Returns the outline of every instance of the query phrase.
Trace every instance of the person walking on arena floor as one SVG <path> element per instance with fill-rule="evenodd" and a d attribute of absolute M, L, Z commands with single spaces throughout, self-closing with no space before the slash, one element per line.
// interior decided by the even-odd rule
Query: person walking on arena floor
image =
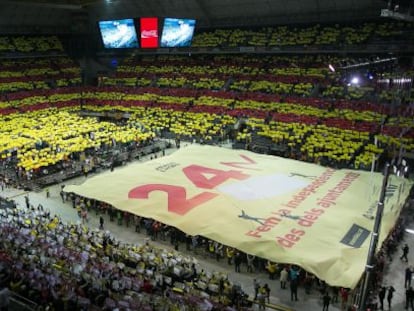
<path fill-rule="evenodd" d="M 331 296 L 329 295 L 328 291 L 326 291 L 324 296 L 323 297 L 323 307 L 322 311 L 328 311 L 329 309 L 329 305 L 331 300 Z"/>
<path fill-rule="evenodd" d="M 288 278 L 288 272 L 287 267 L 284 267 L 280 273 L 280 283 L 281 289 L 286 289 L 286 285 Z"/>
<path fill-rule="evenodd" d="M 268 284 L 266 283 L 264 286 L 264 288 L 265 290 L 267 303 L 270 303 L 270 294 L 271 290 Z"/>
<path fill-rule="evenodd" d="M 103 219 L 102 214 L 99 219 L 100 225 L 99 229 L 100 228 L 102 231 L 104 228 L 104 217 Z"/>
<path fill-rule="evenodd" d="M 265 310 L 266 308 L 266 290 L 264 286 L 260 286 L 258 290 L 258 294 L 256 298 L 257 298 L 259 306 L 259 310 Z"/>
<path fill-rule="evenodd" d="M 291 297 L 291 301 L 296 300 L 294 301 L 298 301 L 297 294 L 298 284 L 298 280 L 296 279 L 292 279 L 290 282 Z"/>
<path fill-rule="evenodd" d="M 24 196 L 26 208 L 29 209 L 30 209 L 30 200 L 28 194 Z"/>
<path fill-rule="evenodd" d="M 390 286 L 388 289 L 388 293 L 387 297 L 388 305 L 389 309 L 391 309 L 391 305 L 393 297 L 393 292 L 394 294 L 395 290 L 393 286 Z"/>
<path fill-rule="evenodd" d="M 226 249 L 226 254 L 228 265 L 231 265 L 232 263 L 232 262 L 234 255 L 234 248 L 227 246 Z"/>
<path fill-rule="evenodd" d="M 402 249 L 403 253 L 400 258 L 400 260 L 404 260 L 403 259 L 407 262 L 408 262 L 408 258 L 407 256 L 409 252 L 409 248 L 407 244 L 405 244 L 405 245 Z"/>
<path fill-rule="evenodd" d="M 260 286 L 258 296 L 257 294 L 257 298 L 259 302 L 259 310 L 266 310 L 266 295 L 267 295 L 265 286 Z"/>
<path fill-rule="evenodd" d="M 411 287 L 412 275 L 412 267 L 407 267 L 405 271 L 405 277 L 404 288 L 406 288 Z"/>
<path fill-rule="evenodd" d="M 255 302 L 257 300 L 258 292 L 259 294 L 260 283 L 255 279 L 253 279 L 254 296 L 254 298 Z"/>
<path fill-rule="evenodd" d="M 236 252 L 235 256 L 234 257 L 235 272 L 239 272 L 240 274 L 240 267 L 242 260 L 242 258 L 240 252 Z"/>
<path fill-rule="evenodd" d="M 379 296 L 380 306 L 381 310 L 384 310 L 384 301 L 386 294 L 386 287 L 384 286 L 383 285 L 379 291 L 378 296 Z"/>
<path fill-rule="evenodd" d="M 255 256 L 250 254 L 248 254 L 246 255 L 247 267 L 247 272 L 254 273 L 255 269 L 254 264 Z"/>
<path fill-rule="evenodd" d="M 347 288 L 342 288 L 340 289 L 341 303 L 341 310 L 345 310 L 346 307 L 348 302 L 349 292 Z"/>
<path fill-rule="evenodd" d="M 414 306 L 413 302 L 414 299 L 413 294 L 414 296 L 414 291 L 412 287 L 411 286 L 407 289 L 406 290 L 406 302 L 405 307 L 406 311 L 410 306 L 412 311 L 413 309 L 414 311 Z"/>
<path fill-rule="evenodd" d="M 59 192 L 62 202 L 63 203 L 65 203 L 65 192 L 62 190 L 60 190 L 60 194 Z"/>

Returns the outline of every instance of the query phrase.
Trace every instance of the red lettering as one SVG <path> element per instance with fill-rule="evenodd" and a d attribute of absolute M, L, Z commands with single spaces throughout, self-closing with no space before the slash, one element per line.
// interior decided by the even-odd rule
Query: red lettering
<path fill-rule="evenodd" d="M 304 214 L 305 214 L 298 222 L 299 225 L 306 227 L 311 227 L 314 223 L 319 217 L 320 215 L 324 213 L 324 210 L 316 208 L 313 208 L 309 211 L 305 211 Z"/>
<path fill-rule="evenodd" d="M 294 243 L 282 237 L 276 237 L 277 242 L 280 246 L 288 248 L 292 248 L 290 247 L 294 246 Z"/>
<path fill-rule="evenodd" d="M 324 210 L 316 208 L 312 208 L 311 211 L 312 213 L 320 215 L 324 213 Z"/>
<path fill-rule="evenodd" d="M 246 235 L 258 238 L 261 238 L 261 235 L 256 231 L 250 231 L 246 233 Z"/>
<path fill-rule="evenodd" d="M 266 219 L 264 225 L 273 227 L 274 226 L 278 224 L 281 220 L 282 219 L 274 217 L 270 217 Z"/>
<path fill-rule="evenodd" d="M 325 202 L 321 201 L 317 203 L 317 205 L 322 207 L 324 208 L 328 208 L 332 205 L 328 202 Z"/>
<path fill-rule="evenodd" d="M 287 234 L 282 237 L 277 236 L 276 238 L 276 242 L 281 246 L 286 248 L 290 248 L 294 246 L 296 242 L 300 241 L 300 237 L 304 235 L 305 233 L 305 231 L 296 229 L 291 229 L 290 233 Z"/>
<path fill-rule="evenodd" d="M 183 172 L 192 183 L 199 188 L 212 189 L 218 186 L 223 183 L 229 179 L 243 180 L 248 178 L 250 176 L 239 171 L 232 170 L 226 171 L 210 168 L 205 167 L 197 165 L 191 165 L 183 168 Z M 206 178 L 205 174 L 214 176 Z"/>
<path fill-rule="evenodd" d="M 286 233 L 285 238 L 293 242 L 296 242 L 300 240 L 300 238 L 293 234 L 287 234 Z"/>
<path fill-rule="evenodd" d="M 265 225 L 263 225 L 258 227 L 255 229 L 261 232 L 265 232 L 270 230 L 271 228 L 272 227 Z"/>
<path fill-rule="evenodd" d="M 250 158 L 244 155 L 241 155 L 239 156 L 245 160 L 245 162 L 221 162 L 219 163 L 228 166 L 243 169 L 258 170 L 260 169 L 249 167 L 244 167 L 247 165 L 251 165 L 256 164 L 256 162 Z"/>
<path fill-rule="evenodd" d="M 291 233 L 299 236 L 303 236 L 305 233 L 305 231 L 296 229 L 292 229 L 291 232 Z"/>
<path fill-rule="evenodd" d="M 314 215 L 310 214 L 309 215 L 305 215 L 304 218 L 311 221 L 314 220 L 318 219 L 318 217 Z"/>
<path fill-rule="evenodd" d="M 186 191 L 184 187 L 178 186 L 159 184 L 149 184 L 134 188 L 129 192 L 128 197 L 134 199 L 148 199 L 150 193 L 154 191 L 159 191 L 166 192 L 168 196 L 168 211 L 174 213 L 181 215 L 185 215 L 187 213 L 192 209 L 218 196 L 218 194 L 207 192 L 203 192 L 192 197 L 187 199 L 186 195 Z"/>
<path fill-rule="evenodd" d="M 311 227 L 313 224 L 313 222 L 302 218 L 302 220 L 301 218 L 298 222 L 298 224 L 304 227 Z"/>

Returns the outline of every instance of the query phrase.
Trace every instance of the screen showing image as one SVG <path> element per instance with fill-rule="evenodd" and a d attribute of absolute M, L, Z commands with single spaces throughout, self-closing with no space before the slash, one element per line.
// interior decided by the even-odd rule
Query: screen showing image
<path fill-rule="evenodd" d="M 102 21 L 99 22 L 99 26 L 103 42 L 105 48 L 138 48 L 138 41 L 134 23 L 133 19 L 122 19 L 124 20 Z"/>
<path fill-rule="evenodd" d="M 159 40 L 158 31 L 158 18 L 156 17 L 146 17 L 140 19 L 141 43 L 141 47 L 144 48 L 158 48 L 158 38 Z"/>
<path fill-rule="evenodd" d="M 165 18 L 163 28 L 161 39 L 161 47 L 187 47 L 191 45 L 193 35 L 196 21 L 192 19 L 187 19 Z"/>

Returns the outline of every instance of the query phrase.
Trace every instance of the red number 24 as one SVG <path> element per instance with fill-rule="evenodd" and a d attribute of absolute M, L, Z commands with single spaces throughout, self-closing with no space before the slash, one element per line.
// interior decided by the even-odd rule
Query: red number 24
<path fill-rule="evenodd" d="M 160 184 L 147 184 L 134 188 L 129 192 L 128 197 L 135 199 L 148 199 L 150 193 L 154 191 L 161 191 L 167 193 L 168 197 L 168 211 L 181 215 L 184 215 L 195 207 L 204 203 L 218 196 L 218 194 L 210 192 L 202 192 L 190 198 L 187 198 L 186 190 L 183 186 L 179 186 Z M 208 189 L 213 189 L 229 179 L 243 180 L 246 179 L 250 176 L 239 171 L 233 170 L 227 171 L 210 168 L 197 165 L 191 165 L 183 168 L 183 171 L 186 176 L 193 184 L 199 188 Z"/>

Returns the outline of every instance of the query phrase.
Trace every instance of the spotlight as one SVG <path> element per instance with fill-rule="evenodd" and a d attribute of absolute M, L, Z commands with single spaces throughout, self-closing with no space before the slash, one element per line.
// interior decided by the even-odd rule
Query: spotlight
<path fill-rule="evenodd" d="M 329 64 L 329 66 L 328 66 L 331 71 L 334 72 L 335 72 L 335 67 L 334 69 L 333 65 Z"/>
<path fill-rule="evenodd" d="M 353 77 L 351 80 L 351 84 L 356 85 L 360 84 L 359 83 L 359 78 L 357 77 Z"/>

